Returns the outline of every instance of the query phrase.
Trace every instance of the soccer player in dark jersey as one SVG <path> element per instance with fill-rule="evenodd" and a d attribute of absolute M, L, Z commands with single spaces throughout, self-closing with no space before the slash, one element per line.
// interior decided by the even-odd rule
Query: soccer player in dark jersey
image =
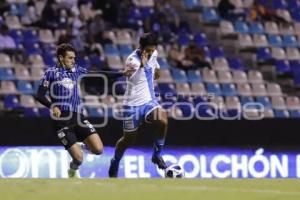
<path fill-rule="evenodd" d="M 84 74 L 89 73 L 85 68 L 80 67 L 75 64 L 76 51 L 70 44 L 61 44 L 57 50 L 58 65 L 56 67 L 50 68 L 46 71 L 42 79 L 41 79 L 37 94 L 37 100 L 42 104 L 51 110 L 51 114 L 55 124 L 56 132 L 58 138 L 67 151 L 68 151 L 72 158 L 68 172 L 69 177 L 78 177 L 78 173 L 77 171 L 83 160 L 83 154 L 80 145 L 76 142 L 82 141 L 93 154 L 100 155 L 103 151 L 103 144 L 93 125 L 83 116 L 83 110 L 81 104 L 82 102 L 79 93 L 78 79 Z M 49 91 L 50 101 L 47 97 L 47 92 Z M 120 72 L 118 75 L 122 75 L 127 73 Z"/>

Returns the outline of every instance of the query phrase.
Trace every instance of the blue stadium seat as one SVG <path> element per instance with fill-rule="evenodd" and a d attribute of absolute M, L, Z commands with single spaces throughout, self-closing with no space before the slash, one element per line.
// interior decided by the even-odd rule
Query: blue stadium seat
<path fill-rule="evenodd" d="M 22 107 L 20 106 L 18 97 L 14 95 L 6 95 L 4 98 L 4 107 L 7 109 L 14 109 Z"/>
<path fill-rule="evenodd" d="M 185 117 L 191 117 L 191 118 L 195 115 L 193 114 L 194 112 L 194 108 L 193 110 L 192 104 L 188 104 L 189 103 L 185 104 L 181 104 L 176 106 L 179 107 L 182 113 L 182 116 Z"/>
<path fill-rule="evenodd" d="M 249 96 L 240 96 L 240 101 L 242 105 L 244 105 L 248 103 L 253 103 L 254 101 L 253 97 Z"/>
<path fill-rule="evenodd" d="M 220 18 L 217 13 L 216 10 L 215 10 L 211 8 L 204 8 L 202 14 L 202 18 L 204 22 L 211 23 L 220 21 Z"/>
<path fill-rule="evenodd" d="M 218 108 L 217 108 L 212 105 L 206 104 L 208 105 L 204 104 L 199 105 L 197 108 L 196 106 L 197 110 L 197 113 L 199 117 L 204 118 L 209 118 L 207 119 L 215 117 L 215 113 L 217 113 Z"/>
<path fill-rule="evenodd" d="M 34 90 L 30 82 L 29 81 L 19 80 L 17 84 L 18 91 L 23 94 L 34 94 Z"/>
<path fill-rule="evenodd" d="M 290 63 L 290 67 L 293 72 L 300 72 L 300 61 L 298 60 L 294 60 L 289 62 Z"/>
<path fill-rule="evenodd" d="M 188 82 L 193 83 L 199 83 L 203 82 L 200 72 L 201 71 L 193 70 L 188 70 L 187 72 Z"/>
<path fill-rule="evenodd" d="M 115 91 L 114 91 L 116 95 L 124 95 L 126 88 L 126 83 L 125 81 L 127 80 L 118 79 L 118 82 L 115 82 L 115 86 L 114 87 Z"/>
<path fill-rule="evenodd" d="M 219 84 L 213 83 L 207 83 L 206 85 L 206 89 L 208 93 L 211 93 L 215 95 L 216 96 L 221 96 L 222 94 L 222 92 Z"/>
<path fill-rule="evenodd" d="M 172 74 L 173 78 L 176 82 L 183 83 L 187 82 L 187 78 L 186 74 L 184 70 L 178 69 L 173 68 L 172 70 Z"/>
<path fill-rule="evenodd" d="M 104 116 L 104 112 L 101 108 L 93 107 L 87 107 L 88 115 L 90 117 L 102 117 Z"/>
<path fill-rule="evenodd" d="M 199 6 L 198 0 L 184 0 L 184 5 L 186 9 L 191 10 L 198 8 L 199 8 L 200 4 Z"/>
<path fill-rule="evenodd" d="M 37 108 L 24 108 L 24 116 L 27 117 L 39 117 L 40 116 L 39 111 L 39 109 Z"/>
<path fill-rule="evenodd" d="M 32 43 L 37 43 L 39 42 L 39 38 L 37 32 L 37 31 L 29 29 L 28 30 L 24 30 L 23 33 L 24 42 L 27 44 Z"/>
<path fill-rule="evenodd" d="M 289 114 L 291 118 L 300 118 L 300 111 L 298 110 L 289 110 Z"/>
<path fill-rule="evenodd" d="M 250 23 L 249 32 L 252 34 L 264 34 L 265 30 L 264 32 L 264 28 L 263 25 L 259 22 L 252 22 Z"/>
<path fill-rule="evenodd" d="M 207 37 L 205 33 L 197 33 L 194 35 L 194 39 L 196 43 L 200 46 L 207 46 L 208 44 L 208 42 Z"/>
<path fill-rule="evenodd" d="M 195 96 L 193 99 L 194 104 L 195 106 L 199 104 L 200 103 L 206 102 L 206 100 L 202 97 L 204 96 Z"/>
<path fill-rule="evenodd" d="M 291 35 L 284 35 L 283 38 L 283 45 L 284 47 L 288 47 L 297 48 L 299 46 L 298 43 L 298 42 L 295 36 Z"/>
<path fill-rule="evenodd" d="M 0 68 L 0 80 L 15 80 L 16 78 L 12 69 Z"/>
<path fill-rule="evenodd" d="M 105 62 L 106 61 L 102 60 L 101 59 L 98 55 L 94 55 L 94 54 L 89 57 L 90 63 L 91 68 L 92 66 L 97 68 L 98 70 L 102 70 L 105 66 Z"/>
<path fill-rule="evenodd" d="M 244 70 L 245 68 L 240 59 L 232 57 L 228 58 L 227 59 L 228 63 L 231 69 L 238 70 Z"/>
<path fill-rule="evenodd" d="M 228 117 L 232 117 L 233 118 L 240 115 L 239 113 L 241 112 L 237 109 L 229 109 L 225 111 L 223 111 L 223 116 Z"/>
<path fill-rule="evenodd" d="M 269 48 L 261 47 L 257 49 L 257 59 L 260 61 L 265 61 L 273 58 L 272 57 L 272 56 Z"/>
<path fill-rule="evenodd" d="M 125 57 L 126 57 L 131 54 L 133 50 L 132 45 L 128 44 L 120 44 L 119 47 L 120 56 Z"/>
<path fill-rule="evenodd" d="M 178 39 L 177 41 L 180 46 L 187 46 L 190 42 L 190 36 L 187 32 L 183 31 L 181 33 L 180 31 L 178 35 Z"/>
<path fill-rule="evenodd" d="M 116 45 L 112 44 L 106 44 L 104 48 L 104 51 L 107 56 L 119 56 L 119 51 Z"/>
<path fill-rule="evenodd" d="M 76 59 L 76 63 L 77 65 L 87 69 L 91 68 L 90 67 L 90 60 L 88 58 L 80 56 L 77 56 Z"/>
<path fill-rule="evenodd" d="M 56 59 L 55 55 L 54 55 L 51 53 L 45 53 L 42 55 L 44 63 L 48 66 L 51 67 L 56 65 Z"/>
<path fill-rule="evenodd" d="M 297 72 L 294 71 L 293 75 L 294 73 L 294 78 L 293 76 L 294 80 L 293 81 L 295 86 L 299 87 L 300 85 L 300 71 L 295 71 Z"/>
<path fill-rule="evenodd" d="M 169 83 L 161 83 L 159 84 L 158 85 L 158 86 L 160 93 L 164 95 L 165 94 L 167 93 L 171 95 L 175 95 L 176 93 L 176 91 L 174 85 Z"/>
<path fill-rule="evenodd" d="M 289 118 L 289 112 L 287 110 L 279 109 L 273 109 L 274 113 L 276 118 Z"/>
<path fill-rule="evenodd" d="M 289 0 L 288 2 L 287 0 L 288 9 L 291 10 L 295 10 L 300 9 L 300 1 L 298 0 Z"/>
<path fill-rule="evenodd" d="M 222 84 L 222 94 L 225 96 L 236 96 L 237 94 L 236 89 L 234 84 Z"/>
<path fill-rule="evenodd" d="M 212 58 L 223 57 L 225 57 L 225 55 L 224 51 L 222 47 L 215 47 L 211 49 L 210 52 Z"/>
<path fill-rule="evenodd" d="M 283 43 L 282 45 L 282 40 L 280 36 L 278 35 L 269 35 L 268 37 L 268 41 L 269 45 L 271 45 L 273 47 L 282 47 Z"/>
<path fill-rule="evenodd" d="M 266 108 L 270 108 L 272 105 L 269 98 L 265 96 L 259 96 L 257 97 L 256 98 L 256 102 L 260 103 Z"/>
<path fill-rule="evenodd" d="M 291 70 L 290 66 L 288 61 L 284 60 L 276 60 L 276 65 L 275 63 L 277 73 L 280 74 L 284 74 L 290 72 Z"/>
<path fill-rule="evenodd" d="M 154 12 L 152 7 L 140 7 L 139 10 L 141 14 L 143 20 L 144 19 L 145 20 L 151 17 L 152 13 Z"/>
<path fill-rule="evenodd" d="M 166 58 L 159 58 L 161 57 L 157 58 L 157 60 L 159 64 L 161 69 L 168 69 L 169 67 L 169 66 L 168 62 Z"/>
<path fill-rule="evenodd" d="M 286 9 L 288 6 L 285 0 L 275 0 L 271 1 L 272 3 L 272 7 L 275 9 Z"/>
<path fill-rule="evenodd" d="M 26 42 L 25 38 L 24 40 L 24 48 L 27 54 L 28 55 L 32 55 L 37 54 L 41 55 L 43 53 L 41 48 L 40 47 L 39 43 L 34 43 Z"/>
<path fill-rule="evenodd" d="M 32 86 L 34 93 L 36 93 L 38 89 L 40 82 L 41 81 L 34 81 L 32 85 Z"/>
<path fill-rule="evenodd" d="M 296 9 L 291 11 L 291 15 L 294 21 L 299 22 L 300 22 L 300 9 Z"/>
<path fill-rule="evenodd" d="M 245 34 L 249 33 L 249 28 L 246 22 L 240 21 L 236 21 L 234 25 L 235 29 L 236 32 Z"/>
<path fill-rule="evenodd" d="M 9 31 L 9 35 L 12 37 L 15 42 L 17 46 L 23 43 L 23 36 L 21 31 L 19 30 L 13 29 Z"/>
<path fill-rule="evenodd" d="M 169 97 L 171 96 L 163 95 L 161 95 L 161 100 L 163 103 L 161 104 L 164 109 L 169 109 L 173 107 L 171 106 L 173 106 L 176 101 L 177 103 L 177 97 L 173 96 Z"/>
<path fill-rule="evenodd" d="M 20 16 L 20 17 L 25 15 L 27 10 L 27 5 L 24 3 L 11 3 L 10 6 L 10 13 L 11 15 Z"/>

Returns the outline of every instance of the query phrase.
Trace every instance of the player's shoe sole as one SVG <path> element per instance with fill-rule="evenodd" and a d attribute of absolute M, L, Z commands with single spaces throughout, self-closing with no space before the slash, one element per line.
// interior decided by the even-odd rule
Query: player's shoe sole
<path fill-rule="evenodd" d="M 162 157 L 158 155 L 155 155 L 155 153 L 152 157 L 152 159 L 151 159 L 153 163 L 157 165 L 159 169 L 166 169 L 167 167 L 167 166 Z"/>
<path fill-rule="evenodd" d="M 112 178 L 117 178 L 118 176 L 118 174 L 119 162 L 114 159 L 111 159 L 111 161 L 109 169 L 109 177 Z"/>

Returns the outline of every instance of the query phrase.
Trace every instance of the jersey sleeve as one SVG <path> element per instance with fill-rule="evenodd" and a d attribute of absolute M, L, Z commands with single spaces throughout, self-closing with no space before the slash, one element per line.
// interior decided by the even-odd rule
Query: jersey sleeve
<path fill-rule="evenodd" d="M 140 66 L 141 62 L 136 58 L 132 56 L 131 56 L 127 58 L 125 63 L 125 67 L 128 68 L 132 68 L 137 70 Z"/>
<path fill-rule="evenodd" d="M 48 90 L 50 85 L 53 80 L 52 75 L 53 77 L 53 71 L 47 70 L 44 75 L 40 81 L 40 83 L 37 92 L 36 96 L 36 100 L 40 102 L 43 105 L 49 108 L 51 107 L 51 102 L 46 96 Z"/>
<path fill-rule="evenodd" d="M 86 68 L 80 67 L 79 66 L 78 70 L 80 74 L 87 74 L 88 72 L 88 70 Z"/>
<path fill-rule="evenodd" d="M 127 69 L 131 69 L 132 71 L 130 76 L 128 77 L 131 78 L 136 74 L 136 73 L 140 67 L 141 63 L 140 60 L 139 60 L 136 58 L 132 56 L 130 56 L 126 59 L 125 66 L 125 70 Z"/>
<path fill-rule="evenodd" d="M 40 86 L 41 86 L 45 88 L 49 88 L 51 82 L 53 78 L 53 72 L 51 70 L 47 70 L 44 74 L 44 75 L 40 81 L 39 87 Z"/>

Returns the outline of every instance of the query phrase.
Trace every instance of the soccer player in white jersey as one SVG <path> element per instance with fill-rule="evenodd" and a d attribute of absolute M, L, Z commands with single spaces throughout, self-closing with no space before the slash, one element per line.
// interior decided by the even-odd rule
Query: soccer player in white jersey
<path fill-rule="evenodd" d="M 127 88 L 124 96 L 123 115 L 123 135 L 117 142 L 114 156 L 111 160 L 109 171 L 109 177 L 118 177 L 118 169 L 119 163 L 126 149 L 134 143 L 139 126 L 144 122 L 151 123 L 155 128 L 155 133 L 154 149 L 152 157 L 152 162 L 157 165 L 161 169 L 166 169 L 167 167 L 161 155 L 161 152 L 165 142 L 168 121 L 166 113 L 159 104 L 154 93 L 154 80 L 159 78 L 159 65 L 157 61 L 157 53 L 156 49 L 157 45 L 157 37 L 151 33 L 146 33 L 140 38 L 139 43 L 140 47 L 134 51 L 131 55 L 129 55 L 126 61 L 126 69 L 133 70 L 127 77 Z"/>

